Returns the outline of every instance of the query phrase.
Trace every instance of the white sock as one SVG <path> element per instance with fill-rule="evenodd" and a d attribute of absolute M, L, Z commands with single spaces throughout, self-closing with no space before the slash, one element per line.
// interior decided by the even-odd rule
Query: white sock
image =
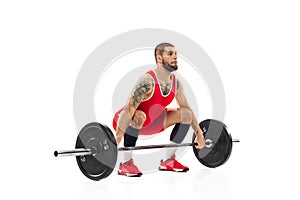
<path fill-rule="evenodd" d="M 172 157 L 175 153 L 177 149 L 177 147 L 173 147 L 171 148 L 167 148 L 166 151 L 166 156 L 164 161 Z M 170 140 L 170 144 L 177 144 L 175 143 L 171 141 Z"/>
<path fill-rule="evenodd" d="M 123 163 L 124 163 L 132 159 L 132 151 L 124 151 L 123 157 L 124 155 L 124 159 Z"/>

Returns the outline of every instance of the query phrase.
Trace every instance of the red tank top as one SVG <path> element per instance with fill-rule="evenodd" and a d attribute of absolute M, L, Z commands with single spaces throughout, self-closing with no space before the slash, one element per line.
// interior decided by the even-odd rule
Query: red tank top
<path fill-rule="evenodd" d="M 138 107 L 137 110 L 139 110 L 143 111 L 146 115 L 146 120 L 144 123 L 140 133 L 142 135 L 154 134 L 155 132 L 150 129 L 148 130 L 146 126 L 147 126 L 153 122 L 154 120 L 159 118 L 166 110 L 166 106 L 168 106 L 173 100 L 176 94 L 176 78 L 174 74 L 172 74 L 172 85 L 170 90 L 168 94 L 164 95 L 161 90 L 157 77 L 155 72 L 151 70 L 146 73 L 150 75 L 154 81 L 154 86 L 152 94 L 148 99 L 142 101 Z M 123 108 L 116 112 L 113 121 L 113 127 L 115 131 L 117 127 L 117 123 L 119 116 L 120 112 L 124 109 Z M 164 127 L 158 127 L 159 130 Z M 163 122 L 162 124 L 159 126 L 163 126 Z M 145 127 L 146 129 L 143 128 Z"/>
<path fill-rule="evenodd" d="M 164 95 L 161 90 L 158 79 L 155 72 L 151 70 L 151 71 L 147 72 L 153 79 L 155 84 L 153 92 L 151 96 L 147 99 L 141 102 L 137 109 L 143 111 L 146 115 L 146 120 L 144 123 L 143 127 L 146 126 L 152 122 L 161 114 L 166 110 L 165 107 L 171 103 L 175 96 L 176 86 L 175 82 L 176 84 L 175 76 L 176 75 L 172 74 L 172 85 L 170 90 L 168 94 Z"/>

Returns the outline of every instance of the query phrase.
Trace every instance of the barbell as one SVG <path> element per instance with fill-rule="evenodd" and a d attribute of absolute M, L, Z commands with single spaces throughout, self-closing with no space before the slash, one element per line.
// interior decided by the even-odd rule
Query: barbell
<path fill-rule="evenodd" d="M 76 156 L 77 163 L 82 173 L 87 177 L 92 180 L 98 181 L 107 177 L 111 174 L 116 164 L 118 151 L 142 150 L 147 149 L 192 146 L 194 154 L 200 163 L 209 168 L 215 168 L 224 164 L 229 158 L 231 154 L 233 142 L 239 142 L 239 140 L 233 140 L 230 134 L 228 133 L 226 125 L 220 121 L 211 119 L 208 119 L 198 123 L 203 133 L 205 140 L 205 147 L 201 149 L 196 149 L 197 143 L 193 142 L 196 136 L 194 135 L 191 143 L 172 144 L 164 144 L 143 146 L 127 147 L 117 147 L 115 138 L 111 130 L 105 125 L 95 122 L 85 125 L 80 131 L 75 144 L 75 149 L 71 150 L 66 150 L 54 151 L 54 157 L 63 156 Z"/>

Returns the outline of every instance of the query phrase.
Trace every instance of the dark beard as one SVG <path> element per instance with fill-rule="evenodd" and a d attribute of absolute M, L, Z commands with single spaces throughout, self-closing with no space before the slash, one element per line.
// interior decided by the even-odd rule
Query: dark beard
<path fill-rule="evenodd" d="M 176 71 L 178 68 L 177 64 L 175 67 L 174 67 L 170 65 L 168 64 L 170 63 L 168 63 L 164 61 L 163 60 L 162 64 L 164 68 L 170 72 Z"/>

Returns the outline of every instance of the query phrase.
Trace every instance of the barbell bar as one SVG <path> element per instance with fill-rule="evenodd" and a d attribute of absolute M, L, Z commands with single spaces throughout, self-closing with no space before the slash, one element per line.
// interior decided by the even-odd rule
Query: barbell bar
<path fill-rule="evenodd" d="M 177 147 L 192 146 L 196 146 L 199 144 L 195 142 L 193 143 L 189 143 L 173 144 L 169 144 L 149 145 L 144 146 L 126 147 L 122 147 L 118 148 L 118 151 L 140 150 L 150 149 L 161 148 L 170 148 Z M 79 149 L 69 150 L 65 150 L 55 151 L 54 154 L 55 157 L 62 156 L 79 156 L 92 155 L 96 153 L 98 151 L 95 149 L 87 149 L 81 148 Z M 205 143 L 205 147 L 208 148 L 209 148 L 213 145 L 213 141 L 210 139 L 206 139 Z M 232 142 L 239 142 L 239 140 L 235 139 L 233 139 Z"/>
<path fill-rule="evenodd" d="M 169 144 L 151 145 L 144 146 L 126 147 L 122 147 L 118 148 L 118 151 L 122 151 L 139 150 L 149 149 L 160 148 L 170 148 L 174 147 L 193 146 L 198 144 L 196 143 L 183 143 L 181 144 Z M 92 155 L 93 153 L 92 149 L 88 149 L 80 148 L 82 149 L 66 150 L 55 151 L 54 154 L 55 157 L 62 156 L 79 156 Z M 209 148 L 209 146 L 212 144 L 211 140 L 208 142 L 206 142 L 206 147 Z M 97 152 L 97 150 L 94 150 L 94 152 Z"/>

